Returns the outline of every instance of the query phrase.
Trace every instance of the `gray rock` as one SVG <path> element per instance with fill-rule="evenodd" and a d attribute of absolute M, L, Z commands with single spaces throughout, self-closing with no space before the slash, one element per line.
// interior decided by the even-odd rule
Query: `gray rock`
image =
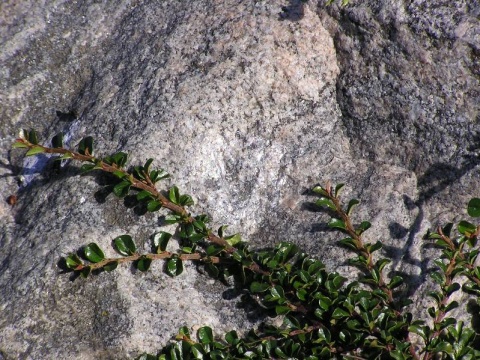
<path fill-rule="evenodd" d="M 385 253 L 395 259 L 390 270 L 406 272 L 412 289 L 423 286 L 433 253 L 423 248 L 421 237 L 427 228 L 463 213 L 467 200 L 478 193 L 479 5 L 477 1 L 361 1 L 343 9 L 310 2 L 290 2 L 124 1 L 116 3 L 50 1 L 40 5 L 33 1 L 7 1 L 0 4 L 0 124 L 0 190 L 4 198 L 13 193 L 19 198 L 16 206 L 0 203 L 0 290 L 0 358 L 11 359 L 123 359 L 158 350 L 172 338 L 180 326 L 212 325 L 218 334 L 231 329 L 246 330 L 260 320 L 240 307 L 223 285 L 212 282 L 189 264 L 184 275 L 172 280 L 162 273 L 162 263 L 154 263 L 150 272 L 143 274 L 126 267 L 73 283 L 57 266 L 58 259 L 90 242 L 95 241 L 112 256 L 111 239 L 128 232 L 147 250 L 149 235 L 164 228 L 157 215 L 139 215 L 134 208 L 126 208 L 122 200 L 102 196 L 102 175 L 81 176 L 75 165 L 59 167 L 46 159 L 23 161 L 19 152 L 8 150 L 20 128 L 36 128 L 44 138 L 51 138 L 57 131 L 66 131 L 71 147 L 87 134 L 96 137 L 99 155 L 127 150 L 134 165 L 150 157 L 174 176 L 164 187 L 174 184 L 197 200 L 193 211 L 210 215 L 215 226 L 227 224 L 257 247 L 267 247 L 284 240 L 293 241 L 325 262 L 328 268 L 348 274 L 353 270 L 344 265 L 349 253 L 334 244 L 339 235 L 326 231 L 327 214 L 309 211 L 307 189 L 327 181 L 348 183 L 345 196 L 363 199 L 356 220 L 372 220 L 373 228 L 367 233 L 372 242 L 381 239 L 386 243 Z M 413 298 L 419 302 L 425 297 L 420 291 Z"/>

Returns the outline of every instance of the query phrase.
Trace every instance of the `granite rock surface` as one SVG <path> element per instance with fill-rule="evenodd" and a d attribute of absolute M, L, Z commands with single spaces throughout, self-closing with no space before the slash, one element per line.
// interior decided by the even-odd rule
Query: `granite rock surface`
<path fill-rule="evenodd" d="M 112 196 L 103 197 L 101 175 L 81 176 L 75 165 L 58 167 L 46 158 L 23 160 L 20 152 L 8 150 L 20 128 L 36 128 L 45 140 L 63 130 L 71 147 L 87 134 L 95 137 L 99 155 L 125 150 L 135 165 L 149 157 L 173 175 L 170 183 L 195 197 L 195 213 L 207 212 L 216 226 L 227 224 L 256 247 L 267 247 L 284 240 L 293 241 L 325 262 L 328 268 L 347 274 L 352 271 L 343 264 L 349 253 L 334 246 L 337 235 L 326 230 L 327 215 L 311 210 L 308 188 L 327 181 L 348 183 L 345 196 L 362 199 L 357 220 L 369 219 L 373 224 L 369 239 L 386 241 L 386 253 L 394 259 L 391 270 L 407 273 L 416 304 L 426 301 L 421 292 L 433 253 L 423 248 L 421 237 L 430 226 L 463 215 L 468 198 L 479 195 L 479 100 L 480 6 L 479 1 L 374 0 L 354 1 L 346 8 L 324 6 L 322 2 L 280 1 L 126 1 L 111 2 L 46 0 L 21 2 L 10 0 L 0 4 L 0 192 L 3 198 L 0 207 L 0 359 L 124 359 L 155 351 L 173 337 L 180 326 L 212 325 L 218 334 L 231 329 L 245 330 L 262 320 L 242 308 L 226 288 L 190 267 L 176 280 L 162 274 L 162 264 L 153 264 L 151 273 L 138 273 L 127 267 L 83 281 L 71 281 L 56 265 L 61 257 L 94 240 L 112 256 L 111 239 L 127 232 L 148 249 L 149 235 L 164 228 L 157 214 L 140 214 Z M 4 200 L 12 194 L 19 199 L 13 207 Z"/>

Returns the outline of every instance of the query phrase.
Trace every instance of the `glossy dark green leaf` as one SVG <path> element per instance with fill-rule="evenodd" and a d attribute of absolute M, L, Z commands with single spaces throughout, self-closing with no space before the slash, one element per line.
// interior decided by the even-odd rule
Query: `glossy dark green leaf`
<path fill-rule="evenodd" d="M 166 268 L 166 270 L 167 274 L 173 277 L 180 275 L 183 271 L 183 263 L 181 259 L 177 257 L 173 257 L 167 261 Z"/>
<path fill-rule="evenodd" d="M 211 328 L 207 326 L 203 326 L 205 327 L 201 327 L 197 332 L 197 336 L 199 340 L 202 344 L 208 344 L 213 342 L 213 333 Z"/>
<path fill-rule="evenodd" d="M 136 196 L 136 199 L 140 201 L 142 200 L 149 199 L 153 199 L 154 197 L 151 193 L 145 190 L 141 190 Z"/>
<path fill-rule="evenodd" d="M 408 327 L 408 329 L 409 331 L 414 333 L 418 335 L 425 340 L 429 337 L 430 333 L 431 332 L 429 327 L 425 326 L 416 325 L 412 325 Z"/>
<path fill-rule="evenodd" d="M 281 305 L 277 305 L 275 308 L 275 311 L 277 315 L 284 315 L 288 314 L 291 310 L 288 306 Z"/>
<path fill-rule="evenodd" d="M 125 256 L 129 256 L 135 254 L 137 251 L 136 245 L 130 235 L 121 235 L 114 239 L 114 242 L 115 248 L 121 255 Z"/>
<path fill-rule="evenodd" d="M 81 259 L 75 254 L 72 253 L 65 258 L 66 266 L 70 269 L 75 270 L 77 267 L 82 265 L 83 263 Z"/>
<path fill-rule="evenodd" d="M 105 256 L 103 252 L 96 243 L 91 243 L 86 246 L 83 249 L 85 257 L 90 261 L 94 263 L 97 263 L 101 261 L 105 258 Z"/>
<path fill-rule="evenodd" d="M 350 316 L 349 312 L 348 312 L 343 309 L 339 307 L 336 307 L 332 314 L 332 318 L 337 319 L 345 318 Z"/>
<path fill-rule="evenodd" d="M 80 273 L 83 278 L 87 278 L 90 275 L 91 271 L 91 267 L 89 266 L 87 266 L 83 268 L 80 272 Z"/>
<path fill-rule="evenodd" d="M 114 261 L 110 262 L 103 267 L 104 270 L 108 272 L 115 270 L 118 266 L 118 261 Z"/>
<path fill-rule="evenodd" d="M 145 256 L 142 256 L 136 263 L 136 265 L 137 269 L 143 272 L 148 271 L 152 262 L 153 261 L 149 258 Z"/>
<path fill-rule="evenodd" d="M 435 351 L 438 352 L 443 352 L 447 354 L 452 355 L 454 354 L 454 350 L 452 344 L 448 343 L 449 342 L 442 341 L 435 346 Z"/>
<path fill-rule="evenodd" d="M 338 242 L 339 244 L 352 249 L 357 250 L 357 243 L 354 239 L 350 238 L 346 238 L 339 241 Z"/>
<path fill-rule="evenodd" d="M 148 158 L 146 162 L 143 167 L 146 172 L 149 173 L 150 171 L 150 167 L 154 160 L 153 158 Z"/>
<path fill-rule="evenodd" d="M 260 293 L 265 291 L 271 286 L 267 283 L 262 282 L 257 282 L 255 281 L 251 283 L 250 287 L 250 291 L 253 293 Z"/>
<path fill-rule="evenodd" d="M 130 189 L 131 185 L 131 183 L 127 180 L 125 180 L 114 186 L 113 191 L 114 194 L 119 197 L 125 197 L 128 193 Z"/>
<path fill-rule="evenodd" d="M 356 199 L 351 199 L 348 204 L 346 213 L 347 213 L 348 216 L 350 216 L 352 212 L 354 207 L 360 203 L 360 201 Z"/>
<path fill-rule="evenodd" d="M 183 206 L 189 206 L 194 205 L 194 202 L 191 196 L 189 195 L 180 195 L 179 200 L 179 204 Z"/>
<path fill-rule="evenodd" d="M 52 147 L 55 148 L 62 148 L 63 146 L 63 139 L 64 135 L 62 132 L 58 132 L 52 139 Z"/>
<path fill-rule="evenodd" d="M 444 274 L 439 272 L 434 272 L 430 274 L 431 278 L 435 281 L 434 282 L 440 285 L 442 285 L 445 283 L 446 279 Z"/>
<path fill-rule="evenodd" d="M 444 312 L 447 313 L 452 310 L 458 307 L 459 305 L 460 304 L 456 301 L 453 301 L 451 302 L 445 307 Z"/>
<path fill-rule="evenodd" d="M 224 239 L 229 245 L 234 246 L 238 244 L 242 241 L 241 236 L 238 232 L 237 234 L 231 235 L 224 238 Z"/>
<path fill-rule="evenodd" d="M 370 253 L 372 253 L 382 248 L 382 244 L 381 241 L 377 241 L 375 244 L 369 245 L 368 245 Z"/>
<path fill-rule="evenodd" d="M 332 209 L 332 210 L 336 210 L 336 208 L 334 204 L 330 199 L 324 197 L 320 197 L 315 203 L 317 206 L 322 207 L 326 207 Z"/>
<path fill-rule="evenodd" d="M 402 277 L 398 275 L 393 277 L 388 285 L 388 288 L 393 290 L 394 289 L 398 287 L 403 284 L 403 279 Z"/>
<path fill-rule="evenodd" d="M 476 226 L 466 221 L 460 221 L 458 224 L 458 231 L 463 235 L 468 235 L 474 233 L 476 230 Z"/>
<path fill-rule="evenodd" d="M 26 133 L 28 133 L 28 141 L 32 144 L 37 145 L 39 141 L 38 139 L 38 135 L 36 131 L 34 130 L 32 130 Z"/>
<path fill-rule="evenodd" d="M 334 218 L 332 218 L 328 224 L 329 227 L 331 228 L 335 228 L 346 231 L 346 226 L 344 222 L 342 220 Z"/>
<path fill-rule="evenodd" d="M 24 142 L 20 140 L 16 140 L 12 145 L 12 148 L 28 148 L 29 146 Z"/>
<path fill-rule="evenodd" d="M 391 260 L 387 259 L 380 259 L 376 262 L 375 266 L 381 271 L 385 268 L 384 267 L 390 263 L 391 263 Z"/>
<path fill-rule="evenodd" d="M 467 211 L 470 217 L 480 217 L 480 199 L 478 198 L 472 198 L 469 202 L 467 207 Z"/>
<path fill-rule="evenodd" d="M 328 194 L 324 188 L 320 186 L 316 186 L 311 190 L 314 192 L 323 196 L 328 196 Z"/>
<path fill-rule="evenodd" d="M 153 235 L 153 244 L 154 250 L 156 253 L 160 253 L 166 250 L 167 246 L 168 243 L 172 236 L 173 235 L 167 232 L 161 231 Z"/>
<path fill-rule="evenodd" d="M 335 197 L 338 197 L 342 191 L 345 185 L 346 184 L 340 183 L 335 186 Z"/>
<path fill-rule="evenodd" d="M 39 146 L 33 146 L 26 152 L 25 156 L 30 156 L 45 152 L 45 149 L 43 147 Z"/>
<path fill-rule="evenodd" d="M 83 155 L 88 155 L 93 156 L 94 154 L 94 142 L 93 137 L 89 136 L 84 138 L 80 141 L 80 142 L 78 146 L 78 152 Z"/>
<path fill-rule="evenodd" d="M 180 198 L 179 190 L 177 186 L 172 186 L 174 187 L 170 188 L 168 195 L 169 200 L 173 203 L 175 204 L 179 204 Z"/>
<path fill-rule="evenodd" d="M 170 214 L 165 216 L 165 222 L 168 224 L 174 224 L 180 222 L 182 219 L 183 218 L 179 215 Z"/>
<path fill-rule="evenodd" d="M 224 249 L 224 247 L 223 246 L 219 246 L 214 244 L 212 244 L 207 247 L 206 252 L 208 256 L 215 256 L 221 253 Z"/>
<path fill-rule="evenodd" d="M 228 344 L 233 345 L 237 343 L 238 339 L 238 335 L 236 331 L 234 330 L 230 331 L 225 334 L 225 339 Z"/>
<path fill-rule="evenodd" d="M 304 289 L 299 289 L 298 291 L 297 289 L 296 295 L 299 300 L 304 301 L 307 299 L 308 294 L 306 290 Z"/>
<path fill-rule="evenodd" d="M 453 283 L 445 289 L 447 296 L 449 296 L 460 289 L 461 287 L 459 283 Z"/>
<path fill-rule="evenodd" d="M 154 200 L 150 200 L 147 205 L 147 209 L 149 212 L 153 212 L 157 211 L 162 208 L 162 203 L 160 201 Z"/>
<path fill-rule="evenodd" d="M 93 170 L 96 169 L 96 165 L 95 164 L 87 163 L 88 164 L 83 164 L 80 169 L 81 171 L 81 172 L 85 173 Z"/>
<path fill-rule="evenodd" d="M 361 222 L 356 230 L 357 234 L 361 234 L 365 231 L 369 229 L 371 227 L 371 223 L 367 221 L 362 221 L 364 222 Z"/>

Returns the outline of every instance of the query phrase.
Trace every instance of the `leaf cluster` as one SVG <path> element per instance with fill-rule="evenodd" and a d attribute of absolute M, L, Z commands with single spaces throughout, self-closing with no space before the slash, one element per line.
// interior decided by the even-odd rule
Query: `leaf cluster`
<path fill-rule="evenodd" d="M 144 165 L 126 169 L 128 155 L 122 152 L 103 157 L 94 156 L 94 140 L 90 137 L 83 138 L 75 151 L 63 147 L 63 136 L 59 133 L 53 138 L 51 147 L 40 145 L 35 131 L 23 131 L 12 147 L 26 149 L 27 156 L 43 153 L 57 155 L 57 159 L 71 159 L 83 162 L 83 171 L 97 170 L 112 173 L 118 180 L 112 193 L 120 198 L 132 194 L 152 212 L 164 210 L 166 222 L 178 226 L 174 235 L 163 230 L 152 235 L 150 252 L 141 253 L 132 237 L 126 233 L 113 239 L 113 247 L 119 256 L 108 259 L 99 244 L 91 243 L 64 258 L 68 270 L 85 278 L 96 273 L 113 271 L 123 263 L 133 264 L 139 271 L 149 271 L 152 261 L 164 261 L 164 272 L 173 277 L 183 273 L 185 261 L 194 261 L 211 276 L 224 282 L 232 282 L 271 317 L 280 317 L 283 325 L 277 326 L 265 324 L 242 335 L 232 330 L 219 339 L 210 327 L 202 327 L 193 335 L 186 326 L 180 329 L 174 341 L 155 354 L 142 354 L 139 359 L 355 359 L 480 359 L 480 352 L 475 346 L 478 336 L 473 329 L 448 314 L 461 304 L 450 299 L 453 294 L 461 290 L 480 299 L 480 267 L 476 265 L 479 251 L 476 247 L 480 227 L 466 220 L 446 225 L 426 234 L 424 239 L 439 250 L 439 258 L 434 261 L 436 269 L 430 276 L 437 289 L 426 294 L 433 300 L 426 313 L 430 320 L 415 319 L 406 307 L 412 302 L 402 296 L 403 277 L 386 273 L 390 260 L 381 256 L 382 241 L 370 242 L 367 237 L 370 221 L 353 221 L 354 210 L 360 203 L 358 199 L 343 200 L 341 196 L 344 184 L 313 187 L 317 205 L 331 214 L 328 226 L 343 235 L 337 244 L 351 251 L 349 263 L 359 269 L 360 277 L 349 280 L 335 272 L 330 272 L 321 261 L 303 252 L 294 243 L 282 242 L 270 250 L 252 250 L 239 234 L 226 235 L 227 225 L 222 225 L 216 231 L 212 229 L 210 220 L 205 214 L 193 215 L 188 209 L 195 204 L 190 194 L 182 194 L 176 185 L 162 191 L 157 189 L 157 183 L 169 176 L 163 169 L 152 169 L 153 159 L 147 159 Z M 480 199 L 475 198 L 468 203 L 468 215 L 480 218 Z M 179 246 L 175 251 L 167 250 L 173 238 Z M 414 334 L 421 339 L 421 344 L 414 344 L 411 339 Z"/>

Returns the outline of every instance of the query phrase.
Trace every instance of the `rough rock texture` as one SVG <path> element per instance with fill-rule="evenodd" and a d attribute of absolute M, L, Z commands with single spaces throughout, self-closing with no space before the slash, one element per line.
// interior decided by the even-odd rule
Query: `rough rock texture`
<path fill-rule="evenodd" d="M 218 332 L 247 328 L 259 320 L 239 308 L 223 286 L 213 282 L 190 266 L 184 275 L 174 280 L 160 273 L 162 264 L 154 264 L 151 273 L 139 274 L 126 267 L 85 281 L 72 281 L 57 268 L 59 258 L 94 240 L 107 250 L 113 237 L 129 232 L 140 242 L 148 243 L 148 235 L 163 228 L 157 215 L 139 215 L 120 200 L 102 196 L 101 176 L 80 176 L 76 168 L 57 168 L 45 159 L 23 161 L 18 151 L 8 150 L 19 128 L 35 127 L 45 139 L 65 130 L 73 147 L 82 136 L 93 135 L 103 155 L 119 150 L 130 152 L 133 164 L 152 157 L 174 176 L 172 182 L 195 198 L 197 212 L 207 212 L 218 226 L 225 223 L 261 248 L 283 240 L 294 241 L 323 259 L 328 267 L 346 273 L 352 270 L 342 265 L 348 253 L 334 246 L 335 235 L 325 230 L 326 214 L 311 212 L 305 190 L 320 181 L 348 182 L 347 194 L 364 200 L 358 219 L 372 220 L 371 240 L 384 239 L 387 253 L 395 258 L 391 269 L 408 273 L 413 289 L 423 283 L 431 254 L 422 247 L 421 236 L 437 217 L 446 220 L 462 212 L 467 199 L 478 194 L 480 5 L 478 1 L 436 1 L 366 0 L 342 9 L 312 2 L 285 1 L 123 1 L 115 3 L 88 1 L 9 1 L 0 4 L 0 191 L 4 199 L 12 193 L 19 197 L 15 207 L 0 202 L 0 359 L 116 359 L 131 358 L 144 351 L 153 352 L 168 341 L 180 325 L 213 325 Z"/>

